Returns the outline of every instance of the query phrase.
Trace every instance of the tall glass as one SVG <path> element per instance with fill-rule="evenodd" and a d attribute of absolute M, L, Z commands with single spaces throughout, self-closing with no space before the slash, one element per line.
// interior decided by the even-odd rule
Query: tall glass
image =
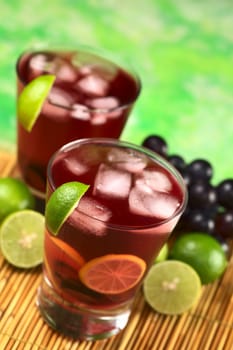
<path fill-rule="evenodd" d="M 78 206 L 64 223 L 57 235 L 53 235 L 46 226 L 45 232 L 44 261 L 43 279 L 38 292 L 38 305 L 42 315 L 49 325 L 55 329 L 75 338 L 87 339 L 91 340 L 108 337 L 117 333 L 127 325 L 135 297 L 147 272 L 159 251 L 168 238 L 185 208 L 187 198 L 185 185 L 180 175 L 170 164 L 153 152 L 132 144 L 112 139 L 94 138 L 75 141 L 64 146 L 54 154 L 49 163 L 47 177 L 47 198 L 61 184 L 72 181 L 77 181 L 91 185 L 81 200 Z"/>
<path fill-rule="evenodd" d="M 44 198 L 46 179 L 46 168 L 49 159 L 54 152 L 63 145 L 76 139 L 90 137 L 102 137 L 119 138 L 132 108 L 140 92 L 141 87 L 139 78 L 128 66 L 111 61 L 102 51 L 92 50 L 81 47 L 77 50 L 60 50 L 44 49 L 22 53 L 17 62 L 17 85 L 19 94 L 28 82 L 40 75 L 47 74 L 56 74 L 55 83 L 40 115 L 31 132 L 27 132 L 18 122 L 18 163 L 25 181 L 37 196 Z"/>

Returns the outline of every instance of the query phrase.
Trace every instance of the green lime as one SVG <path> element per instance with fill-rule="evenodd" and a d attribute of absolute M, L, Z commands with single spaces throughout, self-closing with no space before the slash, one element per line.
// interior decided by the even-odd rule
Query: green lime
<path fill-rule="evenodd" d="M 200 277 L 203 284 L 207 284 L 213 282 L 221 276 L 225 269 L 227 265 L 227 260 L 224 252 L 222 248 L 220 243 L 214 238 L 204 233 L 187 233 L 182 235 L 175 240 L 173 245 L 170 251 L 169 258 L 185 262 L 190 265 L 196 270 Z"/>
<path fill-rule="evenodd" d="M 9 177 L 0 178 L 0 222 L 8 215 L 16 211 L 26 209 L 33 209 L 35 205 L 35 200 L 25 183 L 18 179 Z"/>
<path fill-rule="evenodd" d="M 56 235 L 62 225 L 72 212 L 78 204 L 81 198 L 89 188 L 89 185 L 74 181 L 75 182 L 69 182 L 65 183 L 60 186 L 53 192 L 48 201 L 46 207 L 45 212 L 46 224 L 50 232 Z"/>
<path fill-rule="evenodd" d="M 44 225 L 44 216 L 41 214 L 33 210 L 24 210 L 15 212 L 6 217 L 1 226 L 0 231 L 0 244 L 2 253 L 8 262 L 17 267 L 22 268 L 29 268 L 37 266 L 42 262 L 43 258 Z"/>
<path fill-rule="evenodd" d="M 187 264 L 179 261 L 171 260 L 167 260 L 153 265 L 146 276 L 143 284 L 143 288 L 145 299 L 154 310 L 160 313 L 170 315 L 178 315 L 187 311 L 196 304 L 201 294 L 201 282 L 199 276 L 193 268 Z"/>
<path fill-rule="evenodd" d="M 167 259 L 169 251 L 168 245 L 166 242 L 162 247 L 160 251 L 159 252 L 159 253 L 155 259 L 155 263 L 161 262 Z"/>
<path fill-rule="evenodd" d="M 55 80 L 55 76 L 47 74 L 48 75 L 42 75 L 32 80 L 26 85 L 21 93 L 18 98 L 17 103 L 17 113 L 18 119 L 21 124 L 27 131 L 31 131 L 32 128 L 41 110 L 46 99 Z"/>

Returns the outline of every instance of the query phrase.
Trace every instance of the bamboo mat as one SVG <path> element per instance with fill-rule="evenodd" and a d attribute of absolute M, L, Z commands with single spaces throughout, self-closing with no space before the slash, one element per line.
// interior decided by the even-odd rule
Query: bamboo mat
<path fill-rule="evenodd" d="M 202 296 L 198 304 L 189 312 L 180 316 L 169 316 L 160 315 L 152 310 L 144 301 L 142 294 L 137 295 L 133 312 L 129 323 L 125 330 L 111 338 L 94 342 L 82 341 L 73 341 L 58 334 L 48 327 L 42 320 L 35 304 L 37 290 L 41 277 L 41 267 L 27 271 L 14 268 L 5 261 L 0 252 L 0 350 L 110 350 L 229 350 L 233 350 L 233 255 L 230 260 L 229 265 L 223 277 L 213 284 L 203 287 Z M 0 152 L 0 176 L 19 176 L 16 165 L 16 159 L 14 154 Z"/>

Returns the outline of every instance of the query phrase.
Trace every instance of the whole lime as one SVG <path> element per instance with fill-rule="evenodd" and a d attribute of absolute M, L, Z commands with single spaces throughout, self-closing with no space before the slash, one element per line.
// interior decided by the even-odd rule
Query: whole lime
<path fill-rule="evenodd" d="M 186 233 L 180 236 L 175 240 L 173 245 L 170 250 L 169 259 L 178 260 L 182 261 L 188 264 L 194 268 L 199 275 L 201 280 L 202 284 L 206 284 L 210 283 L 214 281 L 220 277 L 224 271 L 227 265 L 227 260 L 224 252 L 222 248 L 220 243 L 214 238 L 204 233 L 192 232 L 194 233 Z"/>
<path fill-rule="evenodd" d="M 7 216 L 12 213 L 19 210 L 28 209 L 33 209 L 35 204 L 35 200 L 33 196 L 27 186 L 24 182 L 18 179 L 9 177 L 0 178 L 0 222 Z"/>

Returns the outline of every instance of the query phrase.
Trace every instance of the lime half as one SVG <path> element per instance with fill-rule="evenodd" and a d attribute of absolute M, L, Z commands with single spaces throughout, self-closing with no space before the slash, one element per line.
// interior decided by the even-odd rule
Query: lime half
<path fill-rule="evenodd" d="M 56 189 L 52 194 L 49 199 L 47 203 L 45 212 L 46 224 L 48 229 L 52 234 L 56 235 L 62 225 L 69 216 L 77 206 L 81 198 L 89 188 L 89 185 L 74 181 L 75 182 L 68 182 L 63 184 Z"/>
<path fill-rule="evenodd" d="M 53 84 L 55 79 L 55 75 L 51 75 L 42 75 L 29 82 L 25 87 L 19 96 L 17 102 L 17 113 L 18 119 L 21 124 L 26 130 L 30 132 L 39 115 L 39 114 L 48 95 Z"/>
<path fill-rule="evenodd" d="M 44 225 L 44 216 L 41 214 L 33 210 L 24 210 L 15 212 L 6 217 L 1 226 L 0 231 L 0 244 L 2 253 L 8 262 L 17 267 L 22 268 L 31 268 L 37 266 L 42 262 L 43 258 Z"/>
<path fill-rule="evenodd" d="M 187 264 L 179 261 L 171 260 L 172 261 L 166 260 L 166 261 L 153 265 L 149 271 L 144 281 L 143 288 L 145 299 L 154 310 L 160 313 L 170 315 L 179 315 L 189 310 L 198 300 L 201 294 L 201 282 L 199 276 L 193 268 Z"/>

